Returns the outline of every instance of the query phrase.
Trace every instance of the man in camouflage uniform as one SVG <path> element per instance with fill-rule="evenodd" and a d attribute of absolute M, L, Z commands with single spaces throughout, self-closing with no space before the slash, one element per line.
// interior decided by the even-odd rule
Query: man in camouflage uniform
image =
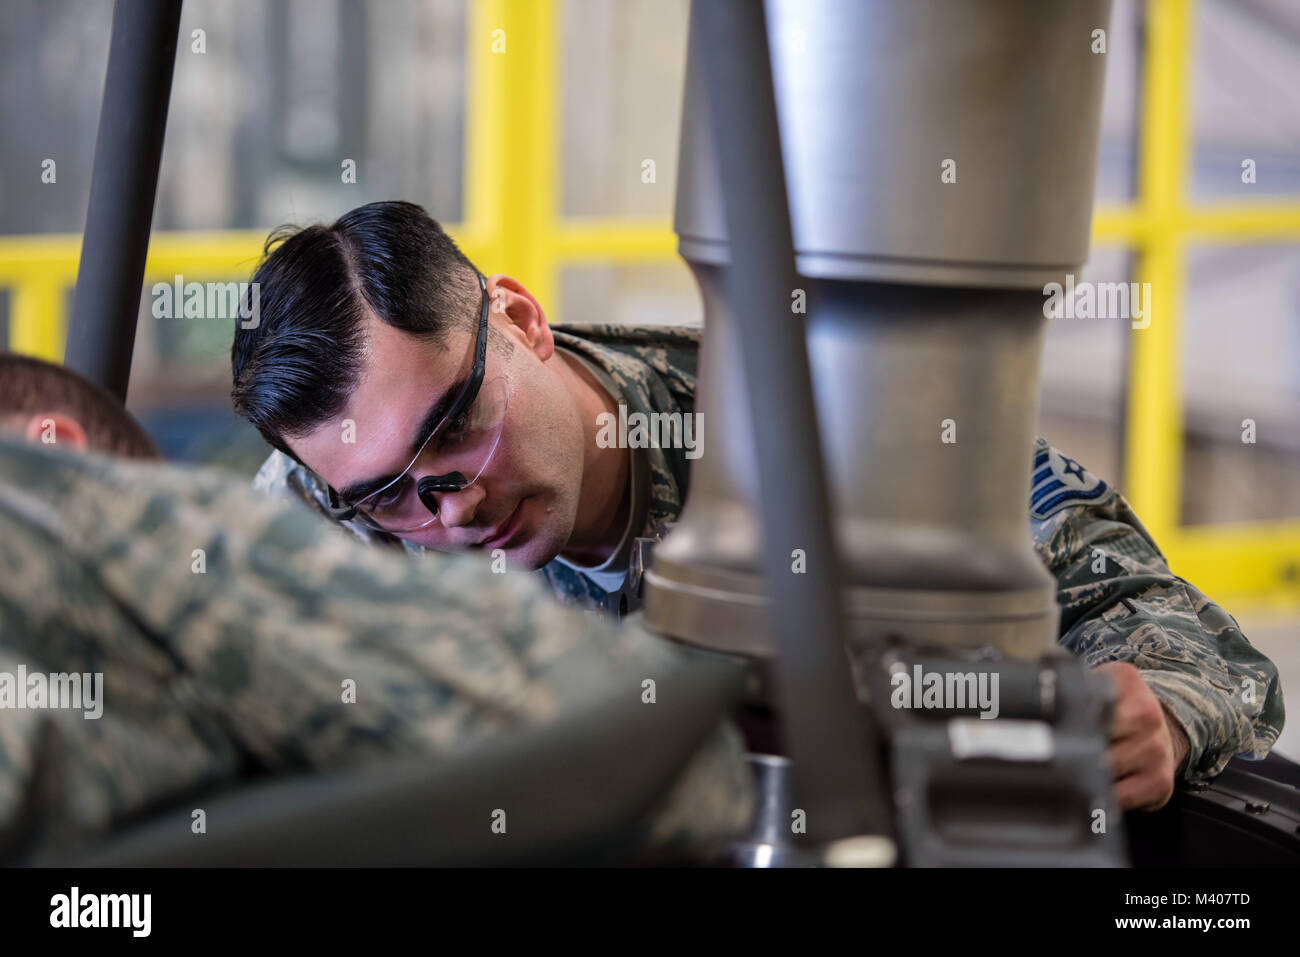
<path fill-rule="evenodd" d="M 693 413 L 700 329 L 687 327 L 635 327 L 608 325 L 563 326 L 550 326 L 556 347 L 576 356 L 593 368 L 604 386 L 628 409 L 628 414 Z M 630 491 L 636 501 L 630 508 L 632 537 L 657 537 L 665 525 L 676 520 L 682 508 L 691 463 L 684 448 L 648 447 L 629 450 L 631 469 Z M 559 599 L 593 609 L 605 607 L 607 596 L 627 570 L 627 550 L 623 549 L 622 562 L 606 560 L 613 577 L 594 574 L 557 556 L 538 569 Z M 312 506 L 332 519 L 338 512 L 330 507 L 328 486 L 315 473 L 283 452 L 275 451 L 267 458 L 254 479 L 254 487 L 271 494 L 288 493 Z M 363 540 L 423 554 L 426 546 L 369 528 L 351 519 L 339 523 Z"/>
<path fill-rule="evenodd" d="M 1276 667 L 1250 646 L 1231 617 L 1171 572 L 1157 547 L 1118 492 L 1039 439 L 1029 464 L 1033 471 L 1030 524 L 1037 552 L 1059 582 L 1063 645 L 1111 677 L 1118 693 L 1110 754 L 1122 807 L 1159 807 L 1169 799 L 1177 775 L 1197 782 L 1217 774 L 1236 753 L 1264 757 L 1282 729 L 1283 705 Z M 430 218 L 401 204 L 373 204 L 355 211 L 331 227 L 314 227 L 288 239 L 257 271 L 264 309 L 256 331 L 237 331 L 233 354 L 236 405 L 279 450 L 266 461 L 254 483 L 265 491 L 294 494 L 333 519 L 341 518 L 331 487 L 377 470 L 338 442 L 340 422 L 385 435 L 394 427 L 373 412 L 407 404 L 416 420 L 421 403 L 403 398 L 409 381 L 427 375 L 445 348 L 452 377 L 472 337 L 462 328 L 453 348 L 445 338 L 429 344 L 429 329 L 412 327 L 394 307 L 393 286 L 437 287 L 436 277 L 476 272 Z M 506 302 L 493 322 L 527 360 L 543 368 L 557 366 L 556 377 L 579 397 L 585 445 L 548 459 L 557 475 L 582 465 L 581 495 L 587 497 L 596 435 L 594 409 L 685 414 L 693 411 L 699 331 L 598 326 L 548 327 L 540 307 L 515 280 L 494 275 L 486 288 Z M 636 449 L 604 460 L 607 472 L 622 463 L 624 495 L 617 526 L 594 561 L 580 564 L 565 556 L 565 534 L 552 537 L 519 564 L 538 567 L 561 598 L 599 606 L 627 571 L 627 544 L 633 535 L 651 535 L 676 518 L 687 490 L 690 463 L 685 447 Z M 509 493 L 496 494 L 493 482 L 510 472 L 491 461 L 465 510 L 454 492 L 438 502 L 447 528 L 397 537 L 354 522 L 343 523 L 364 538 L 409 549 L 486 547 L 515 500 Z M 336 344 L 315 361 L 330 365 L 329 386 L 349 374 L 332 363 L 340 350 L 356 357 L 351 377 L 328 404 L 300 384 L 324 373 L 303 357 L 304 341 L 318 337 Z M 355 320 L 343 324 L 294 291 L 328 285 L 333 275 L 365 301 Z M 539 416 L 513 438 L 520 446 L 569 427 L 570 408 L 554 402 L 551 421 Z M 426 258 L 411 257 L 397 274 L 391 266 L 408 250 L 408 235 L 427 230 Z M 290 414 L 289 395 L 316 408 L 316 417 Z M 395 475 L 406 462 L 399 453 L 382 451 L 370 457 L 392 462 Z M 290 387 L 272 377 L 283 370 Z M 569 365 L 591 376 L 572 376 Z M 493 512 L 494 497 L 506 500 Z"/>
<path fill-rule="evenodd" d="M 645 678 L 664 677 L 683 653 L 658 638 L 561 607 L 530 576 L 494 575 L 464 556 L 431 554 L 423 562 L 347 540 L 297 504 L 268 501 L 223 473 L 83 454 L 99 437 L 63 409 L 40 411 L 0 406 L 0 862 L 19 862 L 35 852 L 80 850 L 135 818 L 193 795 L 208 795 L 253 776 L 348 768 L 389 758 L 461 751 L 489 737 L 577 713 L 621 687 L 640 704 Z M 698 850 L 743 831 L 753 810 L 752 784 L 734 727 L 724 723 L 699 748 L 642 831 L 647 846 Z M 20 706 L 14 675 L 102 674 L 101 716 L 85 718 L 80 710 Z M 49 442 L 21 443 L 27 419 L 60 421 Z M 667 686 L 657 707 L 672 708 Z"/>

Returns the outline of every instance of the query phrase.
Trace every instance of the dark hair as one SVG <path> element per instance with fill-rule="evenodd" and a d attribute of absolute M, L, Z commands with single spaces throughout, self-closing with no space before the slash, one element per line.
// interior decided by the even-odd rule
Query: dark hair
<path fill-rule="evenodd" d="M 395 329 L 441 343 L 452 325 L 473 321 L 480 296 L 476 269 L 424 208 L 408 202 L 379 202 L 353 209 L 330 226 L 281 227 L 268 236 L 264 258 L 251 279 L 257 286 L 259 314 L 251 329 L 237 322 L 231 353 L 234 411 L 250 421 L 271 445 L 292 455 L 283 437 L 301 434 L 338 414 L 357 385 L 363 322 L 369 312 Z"/>
<path fill-rule="evenodd" d="M 35 358 L 0 352 L 0 415 L 19 414 L 28 416 L 45 412 L 59 412 L 73 417 L 85 431 L 88 445 L 95 450 L 126 457 L 155 459 L 161 457 L 155 444 L 131 415 L 111 393 L 72 370 Z"/>

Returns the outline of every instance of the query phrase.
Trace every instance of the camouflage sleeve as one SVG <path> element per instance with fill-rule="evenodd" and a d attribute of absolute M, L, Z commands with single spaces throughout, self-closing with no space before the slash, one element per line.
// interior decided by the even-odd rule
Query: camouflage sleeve
<path fill-rule="evenodd" d="M 278 450 L 273 450 L 260 467 L 253 480 L 253 488 L 265 494 L 301 501 L 318 510 L 325 508 L 328 504 L 326 489 L 315 475 L 289 456 Z"/>
<path fill-rule="evenodd" d="M 1201 783 L 1217 774 L 1238 753 L 1262 758 L 1278 738 L 1285 717 L 1278 668 L 1248 642 L 1233 618 L 1186 581 L 1174 575 L 1154 541 L 1118 491 L 1039 438 L 1035 450 L 1031 504 L 1031 526 L 1036 549 L 1056 578 L 1062 614 L 1060 643 L 1092 666 L 1109 661 L 1130 661 L 1188 737 L 1189 750 L 1184 779 Z"/>
<path fill-rule="evenodd" d="M 333 534 L 299 506 L 266 501 L 216 472 L 118 463 L 0 445 L 0 670 L 95 671 L 105 674 L 104 711 L 100 721 L 48 710 L 0 720 L 0 851 L 19 818 L 41 822 L 24 830 L 85 839 L 184 793 L 232 781 L 239 775 L 339 768 L 399 755 L 436 754 L 583 708 L 621 687 L 640 698 L 642 681 L 675 665 L 682 653 L 640 629 L 616 627 L 553 602 L 533 575 L 493 575 L 472 558 L 431 553 L 419 562 Z M 651 840 L 711 844 L 744 828 L 754 801 L 736 732 L 724 724 L 703 744 L 648 827 Z"/>

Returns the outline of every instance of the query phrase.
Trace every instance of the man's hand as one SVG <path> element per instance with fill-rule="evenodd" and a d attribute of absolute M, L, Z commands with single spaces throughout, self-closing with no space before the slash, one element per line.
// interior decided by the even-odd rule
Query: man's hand
<path fill-rule="evenodd" d="M 1111 742 L 1108 754 L 1114 776 L 1116 797 L 1123 810 L 1137 809 L 1154 810 L 1164 806 L 1172 796 L 1176 775 L 1188 753 L 1188 741 L 1179 724 L 1168 715 L 1135 666 L 1125 662 L 1108 662 L 1094 669 L 1109 677 L 1117 691 L 1111 730 Z"/>

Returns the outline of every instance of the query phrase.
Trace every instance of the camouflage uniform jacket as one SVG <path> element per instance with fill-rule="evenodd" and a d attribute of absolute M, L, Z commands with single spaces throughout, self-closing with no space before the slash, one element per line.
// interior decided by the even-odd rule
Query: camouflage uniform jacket
<path fill-rule="evenodd" d="M 1248 643 L 1233 619 L 1193 587 L 1173 574 L 1153 540 L 1118 491 L 1039 439 L 1033 451 L 1030 526 L 1035 549 L 1056 580 L 1062 613 L 1060 643 L 1092 666 L 1108 661 L 1129 661 L 1142 670 L 1144 680 L 1188 735 L 1187 780 L 1200 782 L 1218 773 L 1236 753 L 1263 757 L 1278 737 L 1283 723 L 1283 700 L 1276 667 Z M 629 411 L 692 412 L 699 331 L 602 325 L 555 328 L 556 342 L 603 366 L 624 391 Z M 677 518 L 686 490 L 690 464 L 682 450 L 651 450 L 653 500 L 644 535 Z M 255 484 L 264 490 L 293 492 L 328 514 L 326 489 L 317 476 L 278 452 L 263 465 Z M 541 570 L 561 597 L 599 605 L 605 593 L 574 570 L 555 561 Z M 399 544 L 398 540 L 356 527 L 356 534 Z"/>
<path fill-rule="evenodd" d="M 164 806 L 229 787 L 251 776 L 340 769 L 396 756 L 438 755 L 517 728 L 547 723 L 621 687 L 641 701 L 642 682 L 679 664 L 680 651 L 636 628 L 621 628 L 555 603 L 532 575 L 496 575 L 465 556 L 431 555 L 420 561 L 348 540 L 298 505 L 272 502 L 223 472 L 106 459 L 0 440 L 0 692 L 0 747 L 0 860 L 12 862 L 38 852 L 79 850 L 122 824 Z M 722 722 L 692 758 L 647 824 L 646 843 L 682 849 L 742 832 L 753 809 L 752 784 L 735 727 Z M 103 674 L 99 718 L 66 708 L 19 706 L 13 699 L 14 675 Z M 354 701 L 344 701 L 347 678 L 354 682 Z"/>

